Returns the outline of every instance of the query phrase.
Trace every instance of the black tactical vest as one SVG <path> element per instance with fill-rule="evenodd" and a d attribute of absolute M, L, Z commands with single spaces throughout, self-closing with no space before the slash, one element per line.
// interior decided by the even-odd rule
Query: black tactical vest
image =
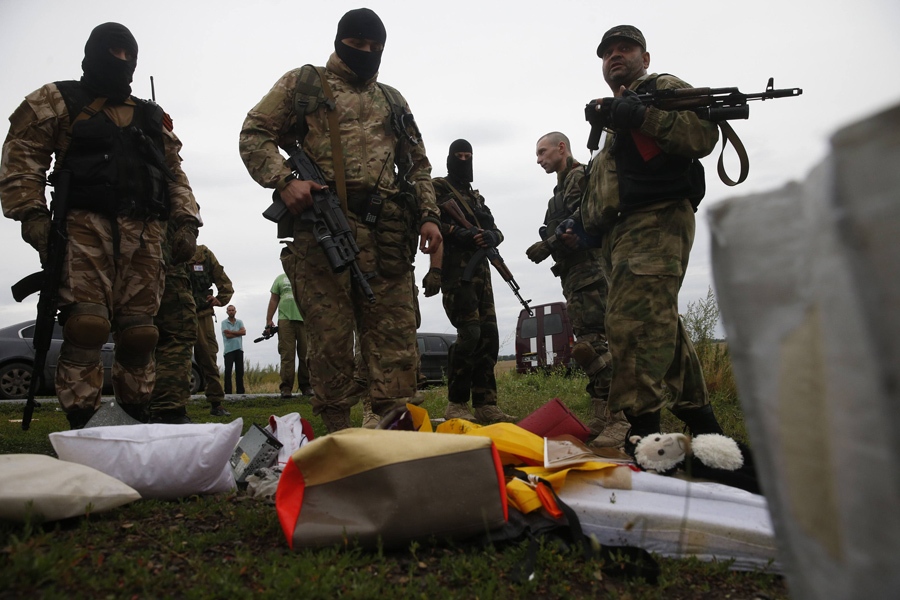
<path fill-rule="evenodd" d="M 207 299 L 213 284 L 212 275 L 212 265 L 208 253 L 203 253 L 201 260 L 196 262 L 192 261 L 188 263 L 188 267 L 190 274 L 192 292 L 197 310 L 201 311 L 209 306 Z"/>
<path fill-rule="evenodd" d="M 625 210 L 662 201 L 689 199 L 695 210 L 705 194 L 705 180 L 704 169 L 699 160 L 661 152 L 646 162 L 642 157 L 630 132 L 625 131 L 617 134 L 614 142 L 613 153 L 615 159 L 619 191 L 620 206 Z M 637 89 L 637 93 L 647 93 L 656 90 L 656 77 L 641 84 Z"/>
<path fill-rule="evenodd" d="M 165 152 L 162 135 L 163 111 L 158 105 L 135 98 L 134 117 L 127 127 L 118 127 L 102 110 L 86 120 L 73 121 L 94 98 L 78 81 L 63 81 L 56 84 L 64 100 L 70 117 L 73 122 L 70 143 L 63 158 L 61 168 L 72 172 L 69 203 L 71 208 L 83 209 L 111 216 L 116 215 L 139 219 L 166 219 L 168 215 L 168 188 L 166 177 L 174 178 L 165 163 Z"/>

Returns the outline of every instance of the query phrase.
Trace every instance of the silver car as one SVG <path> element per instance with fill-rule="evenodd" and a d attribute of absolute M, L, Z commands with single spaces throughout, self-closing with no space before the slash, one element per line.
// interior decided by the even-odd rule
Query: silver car
<path fill-rule="evenodd" d="M 32 320 L 0 329 L 0 399 L 26 398 L 32 376 L 35 354 L 32 340 L 36 323 Z M 63 336 L 61 326 L 55 322 L 50 348 L 47 354 L 42 382 L 37 395 L 55 395 L 54 378 Z M 111 334 L 109 340 L 100 348 L 104 371 L 103 394 L 113 394 L 111 374 L 115 345 Z M 192 362 L 191 394 L 197 393 L 204 387 L 201 373 L 196 364 Z"/>

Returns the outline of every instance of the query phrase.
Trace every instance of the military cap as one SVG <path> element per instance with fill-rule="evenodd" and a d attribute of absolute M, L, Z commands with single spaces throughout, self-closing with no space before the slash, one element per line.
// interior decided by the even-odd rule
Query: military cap
<path fill-rule="evenodd" d="M 625 39 L 637 42 L 646 52 L 646 41 L 641 31 L 635 27 L 630 25 L 620 25 L 610 29 L 604 34 L 600 43 L 597 49 L 597 54 L 601 59 L 604 51 L 609 44 L 616 39 Z"/>

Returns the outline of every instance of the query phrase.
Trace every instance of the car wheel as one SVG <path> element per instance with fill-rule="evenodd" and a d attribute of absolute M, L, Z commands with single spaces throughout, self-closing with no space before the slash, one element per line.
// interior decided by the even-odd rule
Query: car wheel
<path fill-rule="evenodd" d="M 12 362 L 0 367 L 0 398 L 5 399 L 15 399 L 27 397 L 32 375 L 32 366 L 25 363 Z"/>
<path fill-rule="evenodd" d="M 202 385 L 202 376 L 197 367 L 192 364 L 191 373 L 190 387 L 190 391 L 191 395 L 196 395 L 201 391 Z"/>

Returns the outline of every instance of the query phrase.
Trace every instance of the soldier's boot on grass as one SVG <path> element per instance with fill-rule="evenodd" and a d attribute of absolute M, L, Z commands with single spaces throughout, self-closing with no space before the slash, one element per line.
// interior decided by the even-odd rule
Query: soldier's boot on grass
<path fill-rule="evenodd" d="M 362 427 L 368 429 L 375 429 L 382 417 L 374 413 L 372 409 L 372 404 L 371 399 L 367 398 L 362 401 L 363 409 L 363 416 Z"/>
<path fill-rule="evenodd" d="M 221 403 L 216 403 L 211 406 L 210 411 L 211 416 L 223 417 L 227 417 L 232 415 Z"/>
<path fill-rule="evenodd" d="M 469 410 L 467 403 L 448 402 L 448 405 L 443 416 L 446 420 L 457 419 L 462 419 L 468 421 L 473 422 L 477 419 Z"/>
<path fill-rule="evenodd" d="M 92 408 L 76 408 L 66 412 L 66 417 L 69 422 L 71 430 L 82 429 L 94 415 L 96 411 Z"/>
<path fill-rule="evenodd" d="M 475 418 L 478 423 L 483 425 L 497 423 L 517 423 L 519 419 L 502 411 L 496 404 L 490 404 L 475 408 L 474 412 Z"/>
<path fill-rule="evenodd" d="M 607 400 L 603 398 L 592 398 L 592 420 L 587 424 L 593 438 L 589 446 L 601 448 L 614 447 L 623 447 L 630 424 L 621 411 L 614 414 L 610 413 Z"/>
<path fill-rule="evenodd" d="M 150 412 L 145 404 L 127 404 L 119 402 L 119 407 L 128 415 L 141 423 L 149 423 Z"/>
<path fill-rule="evenodd" d="M 157 410 L 152 412 L 150 416 L 149 423 L 154 424 L 158 423 L 165 424 L 190 424 L 194 422 L 188 417 L 185 406 L 173 409 Z"/>
<path fill-rule="evenodd" d="M 320 415 L 327 429 L 328 433 L 332 433 L 352 427 L 350 419 L 350 408 L 326 407 Z"/>

